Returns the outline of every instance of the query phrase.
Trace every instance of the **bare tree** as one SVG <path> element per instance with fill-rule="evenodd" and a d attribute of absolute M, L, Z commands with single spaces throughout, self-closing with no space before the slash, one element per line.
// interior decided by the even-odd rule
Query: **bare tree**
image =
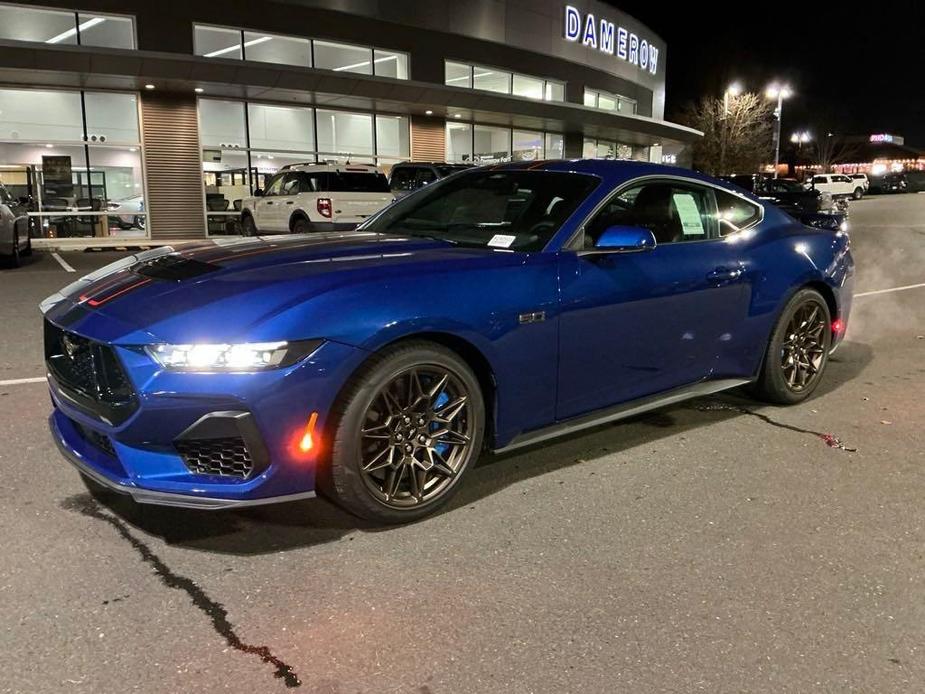
<path fill-rule="evenodd" d="M 773 136 L 773 107 L 760 94 L 745 93 L 728 99 L 703 98 L 695 104 L 689 105 L 680 115 L 681 122 L 704 133 L 704 137 L 693 146 L 693 167 L 713 175 L 720 175 L 732 173 L 750 173 L 758 170 L 771 157 Z"/>
<path fill-rule="evenodd" d="M 814 164 L 819 167 L 822 172 L 830 171 L 833 165 L 839 163 L 846 163 L 854 156 L 859 153 L 860 147 L 857 143 L 847 142 L 841 136 L 829 134 L 823 129 L 813 144 L 811 150 Z"/>

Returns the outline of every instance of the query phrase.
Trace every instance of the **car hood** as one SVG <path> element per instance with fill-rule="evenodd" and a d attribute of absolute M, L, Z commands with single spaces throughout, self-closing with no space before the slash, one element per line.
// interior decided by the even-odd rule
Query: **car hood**
<path fill-rule="evenodd" d="M 308 306 L 321 295 L 339 294 L 338 310 L 350 311 L 350 297 L 376 291 L 382 299 L 424 274 L 457 272 L 464 269 L 516 264 L 519 255 L 485 248 L 461 248 L 444 241 L 368 232 L 350 232 L 271 238 L 221 240 L 157 249 L 124 259 L 70 285 L 42 302 L 42 311 L 52 321 L 93 338 L 127 344 L 161 341 L 174 343 L 255 341 L 323 337 L 323 328 L 317 328 L 318 334 L 306 335 L 306 320 L 325 322 L 325 316 L 312 315 Z M 331 313 L 332 302 L 326 301 L 324 310 Z"/>

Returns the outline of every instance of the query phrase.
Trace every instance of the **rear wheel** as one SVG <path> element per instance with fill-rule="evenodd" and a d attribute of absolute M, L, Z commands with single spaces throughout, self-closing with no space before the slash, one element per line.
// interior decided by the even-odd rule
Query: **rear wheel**
<path fill-rule="evenodd" d="M 309 233 L 312 231 L 310 222 L 305 217 L 298 217 L 292 222 L 291 229 L 292 233 L 297 234 L 304 234 Z"/>
<path fill-rule="evenodd" d="M 463 475 L 478 457 L 482 446 L 485 416 L 484 403 L 478 380 L 465 362 L 455 353 L 439 345 L 426 342 L 408 342 L 377 355 L 358 372 L 347 389 L 335 414 L 336 425 L 330 459 L 330 491 L 340 504 L 356 515 L 382 523 L 402 523 L 425 516 L 446 503 L 456 490 Z"/>
<path fill-rule="evenodd" d="M 253 218 L 249 213 L 242 218 L 242 231 L 244 236 L 252 237 L 258 235 L 258 230 Z"/>
<path fill-rule="evenodd" d="M 859 200 L 863 197 L 864 193 L 863 189 L 862 187 L 858 187 L 854 190 L 853 195 L 854 200 Z"/>
<path fill-rule="evenodd" d="M 825 299 L 814 289 L 802 289 L 788 303 L 780 317 L 771 338 L 760 376 L 754 388 L 755 395 L 761 399 L 778 404 L 794 404 L 805 400 L 817 387 L 827 364 L 831 341 L 831 316 Z"/>

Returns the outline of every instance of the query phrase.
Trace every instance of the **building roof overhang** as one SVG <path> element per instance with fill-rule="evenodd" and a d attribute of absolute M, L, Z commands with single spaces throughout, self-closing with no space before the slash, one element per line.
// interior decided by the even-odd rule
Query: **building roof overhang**
<path fill-rule="evenodd" d="M 424 115 L 428 109 L 436 116 L 509 127 L 557 132 L 579 132 L 586 136 L 638 145 L 693 142 L 699 139 L 703 133 L 677 124 L 642 116 L 616 114 L 571 103 L 551 102 L 409 80 L 401 80 L 326 70 L 234 60 L 214 59 L 173 53 L 35 44 L 0 41 L 0 82 L 35 87 L 140 90 L 150 82 L 160 91 L 192 94 L 196 87 L 203 88 L 205 96 L 254 99 L 344 109 L 355 109 L 407 115 Z"/>

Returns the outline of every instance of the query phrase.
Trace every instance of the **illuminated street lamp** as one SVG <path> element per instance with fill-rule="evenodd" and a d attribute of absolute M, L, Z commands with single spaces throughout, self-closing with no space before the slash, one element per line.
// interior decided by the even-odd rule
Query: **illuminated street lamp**
<path fill-rule="evenodd" d="M 729 98 L 738 96 L 742 93 L 743 89 L 740 83 L 736 82 L 730 84 L 724 92 L 723 101 L 724 99 L 724 115 L 729 115 Z"/>
<path fill-rule="evenodd" d="M 792 91 L 788 85 L 781 85 L 777 83 L 772 83 L 766 90 L 766 95 L 769 99 L 778 101 L 774 113 L 776 121 L 774 134 L 775 150 L 774 178 L 777 178 L 778 174 L 780 147 L 780 137 L 783 100 L 792 96 Z"/>
<path fill-rule="evenodd" d="M 800 131 L 792 133 L 790 140 L 792 143 L 800 145 L 805 144 L 811 141 L 811 134 L 807 131 Z"/>

